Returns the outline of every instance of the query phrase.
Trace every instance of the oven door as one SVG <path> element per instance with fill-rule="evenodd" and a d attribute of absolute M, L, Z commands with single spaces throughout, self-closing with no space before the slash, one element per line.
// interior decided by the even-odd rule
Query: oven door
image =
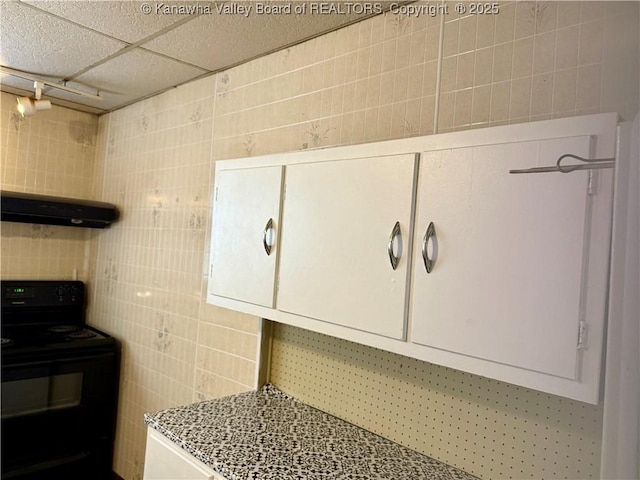
<path fill-rule="evenodd" d="M 2 479 L 62 478 L 66 479 L 107 478 L 111 475 L 111 465 L 113 445 L 113 432 L 117 386 L 118 357 L 115 351 L 95 353 L 77 352 L 73 357 L 57 358 L 7 365 L 3 362 L 2 370 L 1 409 L 2 433 Z"/>

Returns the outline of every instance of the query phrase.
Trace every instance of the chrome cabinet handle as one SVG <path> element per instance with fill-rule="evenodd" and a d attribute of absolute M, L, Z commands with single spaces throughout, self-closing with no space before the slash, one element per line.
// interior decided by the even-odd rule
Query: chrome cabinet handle
<path fill-rule="evenodd" d="M 401 238 L 401 233 L 400 226 L 399 222 L 396 222 L 391 233 L 390 238 L 388 244 L 388 253 L 391 265 L 393 270 L 396 270 L 400 259 L 401 253 L 397 256 L 394 255 L 393 246 L 396 238 Z"/>
<path fill-rule="evenodd" d="M 435 264 L 437 253 L 437 240 L 434 223 L 430 222 L 428 226 L 422 242 L 422 255 L 424 263 L 427 273 L 431 273 Z M 433 247 L 434 257 L 433 259 L 429 258 L 427 247 L 429 240 L 433 238 Z"/>
<path fill-rule="evenodd" d="M 265 251 L 268 256 L 270 255 L 272 249 L 272 245 L 267 242 L 267 236 L 269 231 L 273 229 L 273 220 L 271 217 L 266 224 L 263 233 L 263 244 Z"/>

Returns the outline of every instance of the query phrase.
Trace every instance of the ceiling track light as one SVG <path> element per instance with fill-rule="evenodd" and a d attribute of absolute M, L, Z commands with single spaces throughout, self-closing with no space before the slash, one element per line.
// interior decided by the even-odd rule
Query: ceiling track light
<path fill-rule="evenodd" d="M 29 97 L 17 97 L 17 111 L 24 117 L 34 116 L 37 111 L 46 110 L 50 110 L 52 107 L 50 100 L 34 100 Z"/>
<path fill-rule="evenodd" d="M 35 83 L 40 83 L 41 89 L 45 86 L 52 87 L 67 92 L 100 101 L 104 99 L 97 94 L 94 95 L 90 93 L 63 85 L 50 81 L 39 79 L 29 74 L 6 67 L 0 66 L 0 72 L 8 75 L 33 81 Z"/>
<path fill-rule="evenodd" d="M 52 108 L 50 100 L 41 100 L 41 98 L 43 83 L 38 81 L 34 82 L 35 94 L 35 99 L 28 97 L 17 97 L 17 109 L 22 117 L 29 117 L 35 115 L 37 111 L 48 110 Z"/>

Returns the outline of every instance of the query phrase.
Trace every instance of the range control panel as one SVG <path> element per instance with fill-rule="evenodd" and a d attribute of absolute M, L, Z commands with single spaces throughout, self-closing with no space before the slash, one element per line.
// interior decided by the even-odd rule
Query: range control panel
<path fill-rule="evenodd" d="M 0 289 L 2 297 L 2 308 L 23 307 L 38 307 L 76 305 L 83 305 L 85 296 L 85 287 L 83 282 L 79 281 L 16 281 L 2 280 Z"/>

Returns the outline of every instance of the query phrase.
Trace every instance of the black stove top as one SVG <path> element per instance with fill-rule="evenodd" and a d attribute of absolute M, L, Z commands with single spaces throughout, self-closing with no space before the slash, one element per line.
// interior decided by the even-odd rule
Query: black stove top
<path fill-rule="evenodd" d="M 47 354 L 58 355 L 72 351 L 79 355 L 82 351 L 104 348 L 113 348 L 116 342 L 113 337 L 85 323 L 85 294 L 84 283 L 77 281 L 3 281 L 1 289 L 2 307 L 1 349 L 3 362 L 16 358 L 40 357 Z"/>
<path fill-rule="evenodd" d="M 1 345 L 6 348 L 18 348 L 76 343 L 89 344 L 112 338 L 106 334 L 86 325 L 58 325 L 49 327 L 45 326 L 39 327 L 2 327 L 2 341 Z"/>

